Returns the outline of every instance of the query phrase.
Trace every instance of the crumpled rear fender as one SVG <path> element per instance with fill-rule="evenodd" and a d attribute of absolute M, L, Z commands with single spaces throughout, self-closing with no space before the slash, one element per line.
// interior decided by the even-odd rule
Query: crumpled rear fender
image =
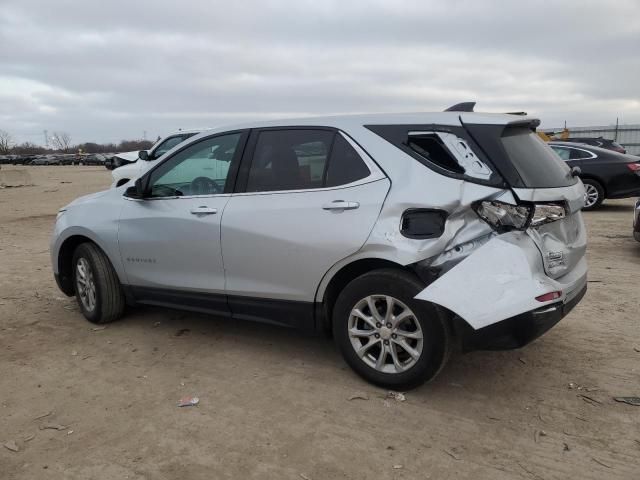
<path fill-rule="evenodd" d="M 586 282 L 587 269 L 586 261 L 583 257 L 573 270 L 559 279 L 554 280 L 545 275 L 540 253 L 532 239 L 524 232 L 510 232 L 494 237 L 419 293 L 415 298 L 432 302 L 448 309 L 460 317 L 476 330 L 517 315 L 560 301 L 566 301 L 579 292 Z M 562 296 L 558 299 L 547 302 L 539 302 L 534 298 L 553 291 L 562 291 Z"/>

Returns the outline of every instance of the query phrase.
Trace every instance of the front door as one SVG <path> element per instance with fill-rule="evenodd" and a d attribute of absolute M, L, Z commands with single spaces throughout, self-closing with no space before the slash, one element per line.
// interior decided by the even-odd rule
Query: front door
<path fill-rule="evenodd" d="M 337 262 L 359 250 L 369 235 L 378 216 L 390 185 L 389 181 L 365 153 L 341 133 L 330 130 L 301 128 L 297 129 L 266 129 L 253 132 L 247 148 L 249 153 L 243 160 L 239 182 L 241 191 L 231 197 L 222 221 L 222 246 L 226 273 L 228 300 L 234 317 L 306 327 L 312 318 L 312 308 L 317 288 L 325 273 Z"/>
<path fill-rule="evenodd" d="M 169 304 L 188 304 L 210 311 L 227 312 L 224 271 L 220 243 L 220 221 L 229 200 L 235 164 L 239 159 L 246 134 L 237 132 L 205 138 L 187 146 L 149 172 L 148 197 L 144 199 L 127 199 L 119 220 L 118 239 L 122 260 L 129 284 L 138 300 L 146 303 Z"/>

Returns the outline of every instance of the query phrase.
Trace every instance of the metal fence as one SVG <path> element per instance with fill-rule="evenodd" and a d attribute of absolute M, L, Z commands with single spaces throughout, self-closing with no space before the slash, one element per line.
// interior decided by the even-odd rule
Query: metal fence
<path fill-rule="evenodd" d="M 627 153 L 636 155 L 640 154 L 640 125 L 636 124 L 629 124 L 627 125 L 597 126 L 589 127 L 568 127 L 570 137 L 602 137 L 606 139 L 614 140 L 626 148 Z M 557 128 L 555 129 L 542 129 L 546 132 L 561 132 L 564 128 Z"/>

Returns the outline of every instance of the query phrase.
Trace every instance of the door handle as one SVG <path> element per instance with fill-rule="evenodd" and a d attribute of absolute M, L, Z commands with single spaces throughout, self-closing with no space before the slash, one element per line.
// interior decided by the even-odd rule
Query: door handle
<path fill-rule="evenodd" d="M 200 207 L 195 207 L 190 210 L 190 213 L 196 215 L 205 215 L 216 214 L 218 209 L 205 206 L 198 206 Z"/>
<path fill-rule="evenodd" d="M 335 201 L 322 205 L 323 210 L 351 210 L 359 208 L 360 205 L 359 202 L 352 202 L 340 200 L 335 200 Z"/>

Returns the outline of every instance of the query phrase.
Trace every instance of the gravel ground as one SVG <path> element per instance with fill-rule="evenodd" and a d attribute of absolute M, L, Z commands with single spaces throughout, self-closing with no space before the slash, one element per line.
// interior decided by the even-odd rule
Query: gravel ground
<path fill-rule="evenodd" d="M 363 382 L 348 369 L 330 340 L 273 327 L 154 308 L 132 309 L 123 320 L 97 330 L 82 318 L 73 298 L 64 297 L 57 289 L 49 265 L 48 240 L 57 209 L 79 195 L 109 187 L 110 172 L 98 167 L 29 167 L 35 186 L 0 189 L 0 445 L 0 478 L 4 479 L 222 479 L 227 478 L 330 479 L 335 478 L 454 479 L 635 479 L 640 478 L 640 408 L 613 401 L 614 396 L 640 396 L 640 291 L 637 286 L 640 245 L 631 238 L 632 200 L 608 201 L 600 211 L 585 213 L 589 231 L 590 285 L 584 300 L 554 329 L 521 351 L 477 352 L 455 357 L 435 381 L 407 394 L 405 402 L 385 398 L 386 392 Z M 197 407 L 177 408 L 177 400 L 190 393 L 201 398 Z"/>

